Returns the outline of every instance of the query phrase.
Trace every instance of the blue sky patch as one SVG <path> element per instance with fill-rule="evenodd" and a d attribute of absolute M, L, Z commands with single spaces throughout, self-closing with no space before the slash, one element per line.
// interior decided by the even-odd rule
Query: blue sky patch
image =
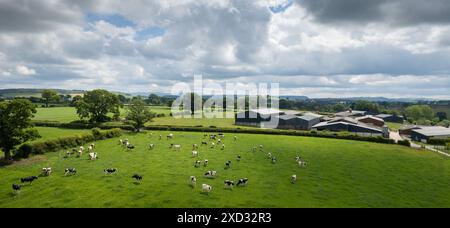
<path fill-rule="evenodd" d="M 276 6 L 270 6 L 269 8 L 272 13 L 279 13 L 283 12 L 291 6 L 293 5 L 294 1 L 292 0 L 287 0 L 287 1 L 283 3 Z"/>
<path fill-rule="evenodd" d="M 137 25 L 133 22 L 118 14 L 114 14 L 104 15 L 93 13 L 86 13 L 85 16 L 87 22 L 92 23 L 103 20 L 104 21 L 109 23 L 117 27 L 133 27 Z"/>
<path fill-rule="evenodd" d="M 151 27 L 149 27 L 141 29 L 138 29 L 137 33 L 136 31 L 136 39 L 139 40 L 143 40 L 155 37 L 164 35 L 165 31 L 163 28 L 155 26 Z"/>

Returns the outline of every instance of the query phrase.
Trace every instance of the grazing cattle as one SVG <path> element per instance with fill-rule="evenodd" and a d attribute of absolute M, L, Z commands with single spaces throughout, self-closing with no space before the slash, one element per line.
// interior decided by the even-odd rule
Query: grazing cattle
<path fill-rule="evenodd" d="M 221 146 L 221 150 L 224 150 L 225 148 L 225 144 L 222 144 Z"/>
<path fill-rule="evenodd" d="M 85 147 L 81 146 L 78 148 L 80 149 L 78 150 L 83 152 L 84 150 L 84 148 Z"/>
<path fill-rule="evenodd" d="M 296 175 L 292 175 L 291 178 L 291 183 L 295 183 L 297 180 L 297 176 Z"/>
<path fill-rule="evenodd" d="M 135 179 L 135 181 L 139 182 L 144 178 L 142 176 L 138 174 L 135 174 L 131 177 Z"/>
<path fill-rule="evenodd" d="M 227 169 L 231 168 L 231 161 L 227 161 L 225 164 L 225 169 Z"/>
<path fill-rule="evenodd" d="M 98 158 L 97 153 L 93 152 L 88 154 L 89 155 L 89 159 L 92 160 L 96 160 Z"/>
<path fill-rule="evenodd" d="M 174 137 L 172 133 L 168 134 L 167 137 L 168 141 L 169 139 L 173 139 L 173 137 Z"/>
<path fill-rule="evenodd" d="M 135 146 L 131 144 L 128 144 L 126 147 L 127 150 L 130 151 L 136 148 L 135 147 Z"/>
<path fill-rule="evenodd" d="M 215 147 L 215 143 L 213 141 L 211 144 L 211 148 L 214 149 Z"/>
<path fill-rule="evenodd" d="M 209 162 L 206 158 L 204 161 L 204 167 L 207 167 L 209 163 Z"/>
<path fill-rule="evenodd" d="M 248 178 L 242 178 L 240 179 L 239 179 L 236 185 L 237 186 L 246 186 L 248 182 Z"/>
<path fill-rule="evenodd" d="M 190 176 L 190 182 L 193 187 L 195 187 L 196 183 L 196 181 L 197 181 L 195 176 Z"/>
<path fill-rule="evenodd" d="M 261 151 L 263 150 L 263 145 L 261 145 L 263 144 L 259 145 L 260 152 Z"/>
<path fill-rule="evenodd" d="M 81 157 L 83 153 L 83 151 L 84 150 L 80 149 L 77 154 L 77 157 Z"/>
<path fill-rule="evenodd" d="M 227 189 L 232 189 L 234 185 L 234 182 L 229 180 L 225 180 L 224 183 L 224 188 Z"/>
<path fill-rule="evenodd" d="M 208 145 L 209 144 L 205 141 L 201 141 L 203 142 L 200 144 L 204 145 Z"/>
<path fill-rule="evenodd" d="M 277 161 L 276 157 L 274 155 L 272 158 L 272 164 L 275 164 Z"/>
<path fill-rule="evenodd" d="M 212 134 L 214 135 L 210 135 L 210 140 L 216 140 L 216 135 Z"/>
<path fill-rule="evenodd" d="M 12 188 L 15 193 L 19 193 L 21 189 L 21 185 L 16 184 L 12 184 Z"/>
<path fill-rule="evenodd" d="M 181 149 L 181 145 L 177 144 L 171 144 L 170 147 L 171 148 L 175 150 L 179 150 L 178 151 Z"/>
<path fill-rule="evenodd" d="M 238 154 L 236 160 L 239 162 L 241 160 L 241 156 L 239 155 Z"/>
<path fill-rule="evenodd" d="M 201 164 L 201 161 L 197 160 L 194 165 L 195 168 L 199 168 Z"/>
<path fill-rule="evenodd" d="M 256 152 L 257 148 L 256 146 L 251 149 L 253 150 L 251 151 Z"/>
<path fill-rule="evenodd" d="M 298 154 L 295 158 L 295 159 L 297 162 L 301 160 L 301 158 Z"/>
<path fill-rule="evenodd" d="M 192 151 L 192 157 L 198 157 L 198 151 Z"/>
<path fill-rule="evenodd" d="M 210 185 L 206 184 L 202 184 L 202 192 L 205 193 L 209 193 L 212 189 L 212 187 Z"/>
<path fill-rule="evenodd" d="M 66 156 L 64 157 L 70 157 L 71 155 L 77 152 L 76 148 L 75 147 L 74 149 L 71 150 L 73 151 L 68 151 L 70 150 L 66 151 Z M 75 149 L 75 152 L 74 151 Z"/>
<path fill-rule="evenodd" d="M 267 158 L 270 159 L 272 158 L 272 154 L 270 152 L 267 154 Z"/>
<path fill-rule="evenodd" d="M 42 168 L 42 175 L 47 176 L 49 176 L 51 174 L 52 170 L 52 168 L 50 167 L 46 168 Z"/>
<path fill-rule="evenodd" d="M 298 163 L 299 167 L 303 168 L 307 166 L 307 162 L 302 160 L 299 160 Z"/>
<path fill-rule="evenodd" d="M 220 133 L 218 134 L 220 138 L 224 139 L 225 137 L 226 136 L 222 133 Z"/>
<path fill-rule="evenodd" d="M 192 147 L 193 150 L 197 150 L 199 148 L 197 144 L 193 144 Z"/>
<path fill-rule="evenodd" d="M 149 149 L 152 150 L 154 149 L 155 145 L 153 144 L 149 144 Z"/>
<path fill-rule="evenodd" d="M 223 141 L 220 139 L 218 139 L 217 142 L 220 143 Z"/>
<path fill-rule="evenodd" d="M 116 173 L 117 169 L 115 168 L 106 168 L 108 169 L 104 169 L 105 176 L 106 175 Z"/>
<path fill-rule="evenodd" d="M 94 148 L 95 148 L 95 144 L 93 142 L 88 148 L 89 152 L 93 152 Z"/>
<path fill-rule="evenodd" d="M 208 135 L 205 133 L 203 136 L 203 138 L 206 138 Z"/>
<path fill-rule="evenodd" d="M 210 178 L 215 178 L 217 173 L 215 172 L 217 171 L 215 171 L 209 170 L 211 171 L 207 171 L 204 175 L 205 177 Z"/>
<path fill-rule="evenodd" d="M 237 141 L 237 136 L 232 137 L 234 138 L 234 141 Z"/>
<path fill-rule="evenodd" d="M 30 176 L 28 177 L 23 178 L 19 179 L 21 180 L 21 183 L 26 183 L 28 182 L 31 186 L 32 184 L 32 182 L 37 179 L 39 178 L 36 176 Z"/>
<path fill-rule="evenodd" d="M 71 175 L 75 175 L 77 172 L 75 168 L 69 168 L 65 169 L 65 174 L 64 175 L 66 176 L 70 174 Z"/>

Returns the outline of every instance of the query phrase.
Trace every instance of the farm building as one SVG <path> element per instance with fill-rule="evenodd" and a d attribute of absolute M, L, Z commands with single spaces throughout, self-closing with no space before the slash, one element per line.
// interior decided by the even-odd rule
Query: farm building
<path fill-rule="evenodd" d="M 382 119 L 386 122 L 401 123 L 405 122 L 404 121 L 404 117 L 402 116 L 393 115 L 389 114 L 379 114 L 379 115 L 374 116 Z"/>
<path fill-rule="evenodd" d="M 417 141 L 421 141 L 426 143 L 430 138 L 450 138 L 450 129 L 448 128 L 443 127 L 439 126 L 426 126 L 428 127 L 423 127 L 419 129 L 415 129 L 411 131 L 411 139 Z"/>
<path fill-rule="evenodd" d="M 319 123 L 322 116 L 320 115 L 315 114 L 311 113 L 306 113 L 300 116 L 296 115 L 283 115 L 275 117 L 279 119 L 278 126 L 279 129 L 286 129 L 307 130 L 311 130 L 311 128 L 315 125 Z"/>
<path fill-rule="evenodd" d="M 412 130 L 419 129 L 420 129 L 425 126 L 411 125 L 406 125 L 402 126 L 399 130 L 399 134 L 401 135 L 410 136 L 412 132 Z"/>
<path fill-rule="evenodd" d="M 275 117 L 286 114 L 285 113 L 285 112 L 275 109 L 251 109 L 253 110 L 249 110 L 235 114 L 235 125 L 250 126 L 261 127 L 262 123 L 271 121 L 272 118 Z"/>
<path fill-rule="evenodd" d="M 313 126 L 313 129 L 321 130 L 334 131 L 336 132 L 341 131 L 345 131 L 354 133 L 359 135 L 366 136 L 378 136 L 389 137 L 389 132 L 387 127 L 378 127 L 360 122 L 352 118 L 346 117 L 338 117 L 330 121 L 320 123 Z"/>
<path fill-rule="evenodd" d="M 349 110 L 342 112 L 335 113 L 335 116 L 338 117 L 359 117 L 364 116 L 368 113 L 366 111 L 362 111 L 354 110 L 349 109 Z"/>
<path fill-rule="evenodd" d="M 384 120 L 377 117 L 376 117 L 369 115 L 365 115 L 367 116 L 358 117 L 354 119 L 360 122 L 373 125 L 379 127 L 383 127 L 385 125 L 385 121 Z"/>

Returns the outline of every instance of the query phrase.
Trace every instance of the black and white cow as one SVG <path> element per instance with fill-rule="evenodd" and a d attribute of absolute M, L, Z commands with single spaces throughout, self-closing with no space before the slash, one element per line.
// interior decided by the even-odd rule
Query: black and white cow
<path fill-rule="evenodd" d="M 77 172 L 75 168 L 68 168 L 66 169 L 65 170 L 65 176 L 70 175 L 68 174 L 72 175 L 75 175 Z"/>
<path fill-rule="evenodd" d="M 295 174 L 291 176 L 291 183 L 295 183 L 297 180 L 297 176 Z"/>
<path fill-rule="evenodd" d="M 206 141 L 202 141 L 201 145 L 204 146 L 202 145 L 206 145 L 207 147 L 208 143 Z"/>
<path fill-rule="evenodd" d="M 49 176 L 51 174 L 52 170 L 52 168 L 50 167 L 46 168 L 42 168 L 42 175 L 47 176 Z"/>
<path fill-rule="evenodd" d="M 197 180 L 195 176 L 190 176 L 190 184 L 194 187 L 195 187 Z"/>
<path fill-rule="evenodd" d="M 272 162 L 274 165 L 277 161 L 277 159 L 274 155 L 272 158 Z"/>
<path fill-rule="evenodd" d="M 217 174 L 217 172 L 213 170 L 211 170 L 207 171 L 204 175 L 205 177 L 210 178 L 215 178 Z"/>
<path fill-rule="evenodd" d="M 115 168 L 106 168 L 108 169 L 104 169 L 104 171 L 105 175 L 112 174 L 116 173 L 117 171 L 117 169 Z"/>
<path fill-rule="evenodd" d="M 248 182 L 248 178 L 242 178 L 240 179 L 239 179 L 236 185 L 237 186 L 246 186 Z"/>
<path fill-rule="evenodd" d="M 241 160 L 241 156 L 239 155 L 237 155 L 236 160 L 239 162 Z"/>
<path fill-rule="evenodd" d="M 201 164 L 201 161 L 199 160 L 197 160 L 194 165 L 195 168 L 199 168 Z"/>
<path fill-rule="evenodd" d="M 30 176 L 28 177 L 23 178 L 19 179 L 21 180 L 21 183 L 26 183 L 28 182 L 31 186 L 32 184 L 32 182 L 37 179 L 39 178 L 36 176 Z"/>
<path fill-rule="evenodd" d="M 211 186 L 207 184 L 202 184 L 202 192 L 204 193 L 208 193 L 212 190 L 212 186 Z"/>
<path fill-rule="evenodd" d="M 209 163 L 209 162 L 206 158 L 204 161 L 204 167 L 207 167 Z"/>
<path fill-rule="evenodd" d="M 225 180 L 224 183 L 224 188 L 227 189 L 232 189 L 234 185 L 234 182 L 229 180 Z"/>
<path fill-rule="evenodd" d="M 12 188 L 15 193 L 16 193 L 20 192 L 21 188 L 21 185 L 16 184 L 12 184 Z"/>
<path fill-rule="evenodd" d="M 149 144 L 149 150 L 153 150 L 155 148 L 155 144 Z"/>
<path fill-rule="evenodd" d="M 144 178 L 142 176 L 138 174 L 134 174 L 132 177 L 132 178 L 136 179 L 134 180 L 139 182 Z"/>
<path fill-rule="evenodd" d="M 227 161 L 225 164 L 225 169 L 227 169 L 231 168 L 231 161 Z"/>

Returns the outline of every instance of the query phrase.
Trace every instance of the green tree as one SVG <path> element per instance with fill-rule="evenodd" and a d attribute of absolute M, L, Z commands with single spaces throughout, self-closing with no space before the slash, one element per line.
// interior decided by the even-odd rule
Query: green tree
<path fill-rule="evenodd" d="M 416 122 L 420 120 L 420 122 L 431 121 L 432 121 L 434 117 L 434 113 L 431 107 L 427 105 L 414 105 L 407 107 L 405 110 L 405 114 L 407 118 L 410 122 Z"/>
<path fill-rule="evenodd" d="M 359 100 L 352 104 L 351 107 L 354 110 L 358 110 L 365 111 L 373 113 L 378 113 L 380 112 L 380 108 L 378 104 L 363 100 Z"/>
<path fill-rule="evenodd" d="M 11 152 L 16 146 L 21 144 L 27 141 L 35 138 L 40 137 L 36 129 L 30 129 L 32 126 L 31 120 L 36 112 L 35 106 L 28 100 L 22 99 L 15 99 L 11 101 L 6 101 L 0 102 L 0 147 L 3 151 L 5 160 L 11 160 Z"/>
<path fill-rule="evenodd" d="M 146 103 L 140 97 L 136 97 L 131 100 L 131 104 L 127 106 L 127 114 L 126 119 L 133 125 L 135 129 L 139 132 L 142 127 L 144 127 L 144 124 L 149 121 L 155 116 L 146 105 Z"/>
<path fill-rule="evenodd" d="M 41 96 L 44 100 L 47 108 L 50 102 L 59 100 L 59 98 L 58 93 L 54 90 L 48 89 L 46 89 L 41 91 Z"/>
<path fill-rule="evenodd" d="M 158 95 L 154 94 L 150 94 L 147 100 L 149 104 L 156 105 L 162 104 L 161 103 L 161 99 Z"/>
<path fill-rule="evenodd" d="M 119 94 L 118 97 L 120 102 L 123 104 L 127 102 L 127 98 L 123 95 Z"/>
<path fill-rule="evenodd" d="M 115 115 L 120 114 L 119 110 L 120 104 L 118 96 L 105 90 L 100 89 L 91 91 L 85 93 L 83 97 L 75 102 L 75 107 L 80 118 L 89 118 L 93 122 L 104 122 L 109 120 L 107 114 L 112 113 Z"/>

